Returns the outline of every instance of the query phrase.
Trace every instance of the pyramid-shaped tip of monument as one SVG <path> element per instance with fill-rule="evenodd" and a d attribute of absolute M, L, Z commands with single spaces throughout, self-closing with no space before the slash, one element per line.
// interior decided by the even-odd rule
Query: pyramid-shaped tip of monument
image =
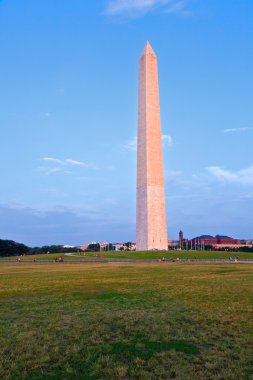
<path fill-rule="evenodd" d="M 144 48 L 142 53 L 141 56 L 150 54 L 152 55 L 156 55 L 151 46 L 151 45 L 148 40 L 147 41 Z"/>

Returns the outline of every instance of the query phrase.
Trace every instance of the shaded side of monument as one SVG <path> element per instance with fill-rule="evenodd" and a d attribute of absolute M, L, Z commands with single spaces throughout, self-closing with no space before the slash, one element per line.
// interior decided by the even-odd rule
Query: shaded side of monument
<path fill-rule="evenodd" d="M 168 250 L 168 245 L 166 220 L 164 183 L 162 149 L 162 140 L 160 122 L 160 113 L 159 96 L 158 75 L 157 58 L 148 41 L 147 42 L 140 58 L 139 65 L 139 86 L 138 109 L 138 140 L 137 163 L 137 199 L 136 222 L 136 250 Z"/>

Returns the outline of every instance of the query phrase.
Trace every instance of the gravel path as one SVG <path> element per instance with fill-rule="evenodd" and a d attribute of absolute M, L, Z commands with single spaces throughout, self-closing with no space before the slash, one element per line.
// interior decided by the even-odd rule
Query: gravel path
<path fill-rule="evenodd" d="M 119 263 L 123 264 L 132 263 L 155 263 L 160 262 L 161 264 L 166 263 L 218 263 L 237 264 L 235 263 L 253 264 L 253 259 L 241 259 L 237 260 L 233 259 L 232 260 L 224 259 L 178 259 L 180 260 L 174 259 L 166 259 L 164 262 L 160 259 L 106 259 L 84 260 L 66 260 L 62 262 L 55 262 L 55 260 L 35 260 L 37 261 L 27 259 L 23 260 L 19 261 L 13 260 L 1 260 L 0 262 L 7 263 L 19 264 L 28 263 L 55 263 L 59 264 L 66 263 L 80 263 L 84 264 L 89 263 L 115 263 L 119 264 Z"/>

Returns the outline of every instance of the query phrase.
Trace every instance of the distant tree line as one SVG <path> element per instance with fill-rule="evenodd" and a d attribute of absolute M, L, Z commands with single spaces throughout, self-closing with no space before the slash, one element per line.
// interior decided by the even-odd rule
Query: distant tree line
<path fill-rule="evenodd" d="M 0 257 L 5 257 L 25 255 L 47 254 L 56 253 L 61 253 L 80 252 L 81 250 L 76 247 L 65 247 L 61 245 L 48 245 L 40 247 L 30 247 L 20 243 L 10 240 L 4 240 L 0 239 Z M 221 251 L 244 252 L 253 252 L 253 247 L 244 246 L 246 247 L 231 248 L 231 247 L 216 249 L 216 251 Z M 85 251 L 88 252 L 100 252 L 100 246 L 99 242 L 94 244 L 90 244 Z M 204 250 L 214 250 L 212 246 L 206 246 Z M 129 251 L 131 243 L 124 243 Z M 113 246 L 110 244 L 108 244 L 108 250 L 112 250 Z"/>
<path fill-rule="evenodd" d="M 0 257 L 6 257 L 22 255 L 30 255 L 50 253 L 59 253 L 78 252 L 81 250 L 76 247 L 70 248 L 64 247 L 61 245 L 54 245 L 39 247 L 34 247 L 32 248 L 20 243 L 10 240 L 1 240 L 0 238 Z"/>
<path fill-rule="evenodd" d="M 61 245 L 49 245 L 51 246 L 46 246 L 30 248 L 30 249 L 27 254 L 30 255 L 40 254 L 44 254 L 49 253 L 47 254 L 56 253 L 67 253 L 76 252 L 80 252 L 80 249 L 76 247 L 65 247 Z"/>
<path fill-rule="evenodd" d="M 85 252 L 99 252 L 100 250 L 100 244 L 98 243 L 93 243 L 88 245 L 87 249 L 85 249 Z"/>
<path fill-rule="evenodd" d="M 253 247 L 245 246 L 241 246 L 239 247 L 231 247 L 215 249 L 217 251 L 222 251 L 239 252 L 253 252 Z"/>
<path fill-rule="evenodd" d="M 85 252 L 92 252 L 107 251 L 111 251 L 115 250 L 115 246 L 114 248 L 113 244 L 109 243 L 105 246 L 101 248 L 100 244 L 98 243 L 92 243 L 90 244 L 89 244 L 87 248 L 86 247 Z"/>
<path fill-rule="evenodd" d="M 28 251 L 29 253 L 30 248 L 27 246 L 23 244 L 17 243 L 11 240 L 1 240 L 0 238 L 0 257 L 6 257 L 20 255 L 27 254 Z"/>

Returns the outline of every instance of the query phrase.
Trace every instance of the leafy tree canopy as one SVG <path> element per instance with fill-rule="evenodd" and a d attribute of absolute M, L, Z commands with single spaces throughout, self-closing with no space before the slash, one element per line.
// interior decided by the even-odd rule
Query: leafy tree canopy
<path fill-rule="evenodd" d="M 50 253 L 58 253 L 77 252 L 81 250 L 76 247 L 65 247 L 61 245 L 54 245 L 39 247 L 34 247 L 32 248 L 20 243 L 10 240 L 1 240 L 0 238 L 0 257 L 6 257 L 22 255 L 27 254 L 25 255 L 30 255 Z"/>

